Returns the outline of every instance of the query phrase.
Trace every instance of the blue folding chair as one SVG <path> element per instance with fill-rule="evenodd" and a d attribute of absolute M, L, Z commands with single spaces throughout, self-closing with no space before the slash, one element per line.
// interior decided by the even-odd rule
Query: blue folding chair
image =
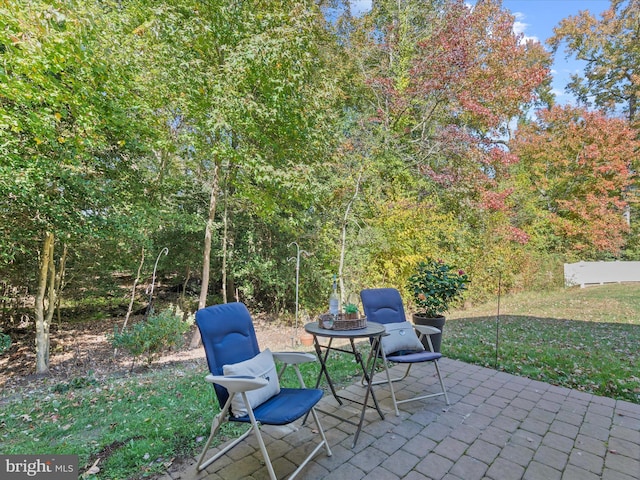
<path fill-rule="evenodd" d="M 196 323 L 200 331 L 210 373 L 205 380 L 213 384 L 221 411 L 213 419 L 210 434 L 197 464 L 197 470 L 202 470 L 221 457 L 254 431 L 271 479 L 277 479 L 260 431 L 260 425 L 285 425 L 293 422 L 311 412 L 322 440 L 288 478 L 293 479 L 315 455 L 324 447 L 328 456 L 332 454 L 314 406 L 319 402 L 324 392 L 318 389 L 306 389 L 298 364 L 316 360 L 315 356 L 300 352 L 272 353 L 268 350 L 260 352 L 251 317 L 245 305 L 240 302 L 207 307 L 196 312 Z M 205 461 L 205 455 L 218 429 L 226 421 L 230 421 L 251 424 L 248 431 Z M 284 364 L 280 376 L 288 365 L 292 365 L 302 388 L 280 388 L 273 358 L 281 360 Z"/>
<path fill-rule="evenodd" d="M 413 325 L 407 321 L 401 296 L 398 290 L 391 288 L 363 289 L 360 294 L 364 312 L 368 321 L 384 324 L 388 335 L 382 337 L 382 347 L 380 351 L 383 357 L 383 362 L 387 380 L 374 381 L 371 377 L 372 385 L 388 383 L 396 415 L 399 415 L 398 405 L 407 402 L 444 395 L 447 405 L 450 404 L 439 366 L 437 361 L 443 356 L 438 352 L 434 352 L 430 336 L 441 332 L 438 328 L 427 326 Z M 420 395 L 398 401 L 392 383 L 404 380 L 409 375 L 412 365 L 425 362 L 433 362 L 441 387 L 441 392 Z M 407 368 L 403 376 L 391 379 L 388 362 L 406 364 Z M 430 350 L 425 350 L 422 342 L 425 337 Z M 416 335 L 415 331 L 419 331 L 420 337 Z"/>

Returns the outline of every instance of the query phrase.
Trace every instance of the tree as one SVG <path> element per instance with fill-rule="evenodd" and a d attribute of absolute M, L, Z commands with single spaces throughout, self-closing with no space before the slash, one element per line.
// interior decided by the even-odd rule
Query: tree
<path fill-rule="evenodd" d="M 624 216 L 627 201 L 625 193 L 633 178 L 629 165 L 631 160 L 637 162 L 640 149 L 640 143 L 635 137 L 635 133 L 624 120 L 606 117 L 603 113 L 572 106 L 557 106 L 538 112 L 537 120 L 519 127 L 512 145 L 513 151 L 520 159 L 517 169 L 520 211 L 524 211 L 530 194 L 535 205 L 524 218 L 529 218 L 522 227 L 533 236 L 544 235 L 544 241 L 538 246 L 547 251 L 559 253 L 582 260 L 596 260 L 619 254 L 629 227 Z"/>
<path fill-rule="evenodd" d="M 575 74 L 567 88 L 583 103 L 588 106 L 592 104 L 612 112 L 620 105 L 633 126 L 638 120 L 638 102 L 640 91 L 640 0 L 612 0 L 610 8 L 603 13 L 599 21 L 588 10 L 582 11 L 576 16 L 571 16 L 561 21 L 560 25 L 554 29 L 554 36 L 547 41 L 556 52 L 564 42 L 567 56 L 575 55 L 577 59 L 586 62 L 583 76 Z"/>
<path fill-rule="evenodd" d="M 470 202 L 480 206 L 483 192 L 495 188 L 495 180 L 513 160 L 502 144 L 511 119 L 520 116 L 539 100 L 541 91 L 548 87 L 550 59 L 539 44 L 523 41 L 522 36 L 513 33 L 514 17 L 502 8 L 499 2 L 483 1 L 471 7 L 459 0 L 416 4 L 409 2 L 377 2 L 372 15 L 381 21 L 375 25 L 378 34 L 371 33 L 364 39 L 371 44 L 364 52 L 370 57 L 364 59 L 365 80 L 370 87 L 375 108 L 371 120 L 386 148 L 402 156 L 405 162 L 440 187 L 468 198 L 457 198 L 459 204 Z"/>
<path fill-rule="evenodd" d="M 325 21 L 316 5 L 297 2 L 208 2 L 175 0 L 156 5 L 131 5 L 129 29 L 132 33 L 127 42 L 137 46 L 131 52 L 139 66 L 140 80 L 150 86 L 149 101 L 174 129 L 170 144 L 157 149 L 165 159 L 165 185 L 177 178 L 185 180 L 181 189 L 170 188 L 165 203 L 177 208 L 186 205 L 185 188 L 191 182 L 189 190 L 198 192 L 198 204 L 189 209 L 198 215 L 202 252 L 199 264 L 202 280 L 199 304 L 205 307 L 213 288 L 227 278 L 225 285 L 237 284 L 240 292 L 255 299 L 253 283 L 261 285 L 260 294 L 269 290 L 268 281 L 282 282 L 282 275 L 260 278 L 242 264 L 251 261 L 237 249 L 248 247 L 248 240 L 234 237 L 255 235 L 252 241 L 265 242 L 273 239 L 254 238 L 256 233 L 268 232 L 286 245 L 294 230 L 299 231 L 298 223 L 316 200 L 314 170 L 322 161 L 333 141 L 331 123 L 337 109 L 334 75 L 326 59 L 336 44 L 325 28 Z M 143 56 L 135 57 L 135 51 L 145 51 Z M 180 224 L 171 222 L 174 229 L 180 230 Z"/>
<path fill-rule="evenodd" d="M 74 246 L 85 240 L 110 235 L 118 228 L 122 204 L 140 194 L 137 167 L 134 158 L 142 151 L 140 137 L 144 131 L 126 103 L 130 96 L 122 97 L 129 74 L 100 46 L 100 38 L 105 29 L 96 13 L 79 2 L 47 2 L 17 1 L 6 4 L 0 12 L 0 46 L 3 62 L 0 72 L 0 223 L 3 268 L 22 258 L 27 265 L 39 262 L 35 311 L 36 323 L 36 373 L 45 374 L 48 370 L 48 337 L 50 321 L 57 301 L 56 295 L 55 244 L 60 241 Z"/>

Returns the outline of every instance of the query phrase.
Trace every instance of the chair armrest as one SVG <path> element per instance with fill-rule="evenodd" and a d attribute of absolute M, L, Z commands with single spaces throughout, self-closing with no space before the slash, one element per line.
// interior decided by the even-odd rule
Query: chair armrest
<path fill-rule="evenodd" d="M 441 330 L 435 327 L 424 325 L 413 325 L 416 330 L 421 334 L 430 335 L 441 333 Z"/>
<path fill-rule="evenodd" d="M 293 365 L 311 362 L 316 360 L 316 356 L 309 353 L 299 352 L 272 352 L 274 359 L 281 361 L 287 364 Z"/>
<path fill-rule="evenodd" d="M 269 381 L 263 378 L 247 376 L 222 376 L 209 374 L 205 378 L 206 382 L 218 384 L 227 389 L 230 393 L 251 391 L 266 386 Z"/>

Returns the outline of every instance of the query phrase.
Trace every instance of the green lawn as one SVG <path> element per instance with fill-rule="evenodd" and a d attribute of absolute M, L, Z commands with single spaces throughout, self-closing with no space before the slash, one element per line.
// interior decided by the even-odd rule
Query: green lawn
<path fill-rule="evenodd" d="M 596 286 L 582 289 L 574 288 L 536 295 L 522 294 L 501 299 L 499 317 L 497 303 L 465 311 L 451 312 L 445 327 L 442 351 L 447 356 L 547 382 L 604 396 L 640 403 L 640 360 L 637 352 L 640 341 L 640 284 Z"/>
<path fill-rule="evenodd" d="M 109 381 L 101 384 L 91 378 L 78 378 L 64 384 L 59 384 L 46 393 L 30 395 L 20 399 L 6 402 L 0 407 L 0 451 L 4 454 L 78 454 L 81 474 L 94 464 L 100 471 L 95 475 L 88 475 L 87 479 L 126 479 L 139 478 L 163 471 L 179 456 L 192 457 L 199 452 L 208 436 L 212 417 L 219 409 L 213 399 L 213 389 L 204 380 L 206 366 L 203 361 L 199 367 L 191 364 Z M 351 357 L 332 354 L 331 360 L 334 380 L 339 384 L 351 383 L 358 379 L 358 369 Z M 301 368 L 306 385 L 314 387 L 319 371 L 319 363 L 315 362 Z M 237 424 L 224 424 L 221 434 L 236 437 L 244 427 Z M 287 369 L 280 383 L 285 386 L 298 386 L 293 369 Z M 360 345 L 363 355 L 367 354 L 368 346 Z M 222 436 L 217 438 L 218 442 L 225 440 Z"/>

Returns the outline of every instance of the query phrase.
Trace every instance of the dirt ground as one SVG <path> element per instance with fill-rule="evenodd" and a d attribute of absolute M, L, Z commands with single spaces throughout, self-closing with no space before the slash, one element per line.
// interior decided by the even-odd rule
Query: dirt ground
<path fill-rule="evenodd" d="M 33 323 L 20 326 L 4 333 L 12 335 L 12 345 L 9 350 L 0 356 L 0 401 L 10 398 L 19 392 L 36 391 L 77 378 L 90 377 L 99 380 L 128 373 L 132 365 L 132 358 L 121 351 L 114 360 L 114 351 L 107 339 L 107 335 L 113 332 L 115 327 L 121 328 L 124 319 L 113 318 L 96 321 L 58 325 L 54 323 L 51 328 L 50 351 L 50 374 L 45 377 L 35 375 L 35 335 Z M 277 321 L 255 320 L 254 324 L 261 349 L 268 348 L 272 350 L 290 350 L 300 345 L 298 337 L 305 330 L 300 326 L 297 330 L 293 327 L 279 324 Z M 158 368 L 178 362 L 202 362 L 204 367 L 204 351 L 202 347 L 191 350 L 183 349 L 168 353 L 153 363 L 150 368 Z M 133 371 L 141 370 L 147 367 L 136 364 Z M 190 332 L 186 337 L 186 345 L 191 336 Z"/>

